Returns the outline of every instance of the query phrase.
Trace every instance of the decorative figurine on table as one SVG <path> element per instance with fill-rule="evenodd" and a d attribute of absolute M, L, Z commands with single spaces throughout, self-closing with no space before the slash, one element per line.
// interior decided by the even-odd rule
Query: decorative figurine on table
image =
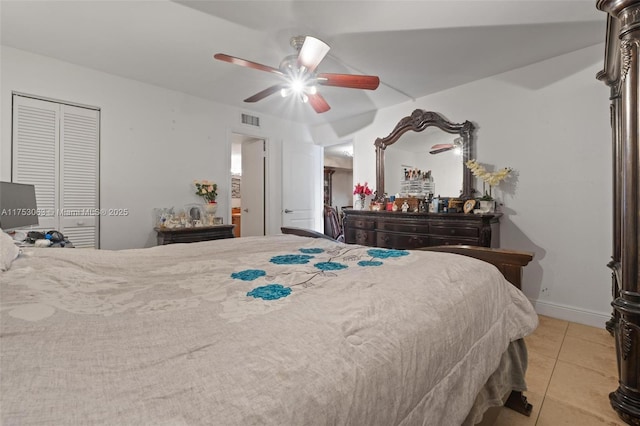
<path fill-rule="evenodd" d="M 409 208 L 409 206 L 406 200 L 405 200 L 402 205 L 401 208 L 402 212 L 407 212 Z"/>

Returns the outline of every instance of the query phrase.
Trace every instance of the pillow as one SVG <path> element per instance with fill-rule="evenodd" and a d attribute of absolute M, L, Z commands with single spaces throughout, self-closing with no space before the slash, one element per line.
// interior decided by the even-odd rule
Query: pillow
<path fill-rule="evenodd" d="M 8 271 L 14 259 L 16 259 L 19 253 L 19 249 L 14 242 L 13 238 L 6 233 L 0 229 L 0 271 Z"/>

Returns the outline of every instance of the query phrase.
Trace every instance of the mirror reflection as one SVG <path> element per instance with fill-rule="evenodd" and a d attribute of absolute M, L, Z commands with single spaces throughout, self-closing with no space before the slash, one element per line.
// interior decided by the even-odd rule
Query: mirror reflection
<path fill-rule="evenodd" d="M 433 195 L 451 198 L 468 199 L 473 198 L 472 179 L 470 170 L 463 165 L 473 156 L 473 137 L 474 125 L 468 120 L 461 123 L 452 123 L 436 112 L 415 109 L 410 116 L 402 118 L 388 136 L 376 139 L 376 188 L 379 200 L 385 195 L 389 196 L 399 194 L 403 197 L 428 197 L 429 193 Z"/>
<path fill-rule="evenodd" d="M 402 135 L 397 143 L 387 147 L 385 154 L 385 192 L 390 195 L 400 194 L 401 197 L 422 197 L 427 196 L 429 192 L 434 195 L 451 196 L 458 197 L 462 189 L 463 171 L 462 146 L 462 139 L 458 136 L 443 131 L 436 127 L 430 127 L 421 132 L 408 132 Z"/>

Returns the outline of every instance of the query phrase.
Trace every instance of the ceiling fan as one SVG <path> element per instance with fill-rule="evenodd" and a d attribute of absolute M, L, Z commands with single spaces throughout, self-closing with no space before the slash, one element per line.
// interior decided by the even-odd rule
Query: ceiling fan
<path fill-rule="evenodd" d="M 214 58 L 226 62 L 276 74 L 283 78 L 283 82 L 272 86 L 244 100 L 244 102 L 256 102 L 278 92 L 284 97 L 290 95 L 298 96 L 304 103 L 308 102 L 318 114 L 328 111 L 330 107 L 322 95 L 318 94 L 317 85 L 321 85 L 348 88 L 375 90 L 379 84 L 378 76 L 328 73 L 316 73 L 316 68 L 326 55 L 330 48 L 327 44 L 316 38 L 309 36 L 296 36 L 291 38 L 290 44 L 298 53 L 285 57 L 277 69 L 276 68 L 221 53 L 214 54 Z"/>

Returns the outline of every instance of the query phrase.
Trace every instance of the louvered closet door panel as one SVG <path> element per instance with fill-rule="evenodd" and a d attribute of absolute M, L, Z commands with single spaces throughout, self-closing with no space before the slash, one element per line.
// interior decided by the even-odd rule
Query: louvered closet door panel
<path fill-rule="evenodd" d="M 13 158 L 12 167 L 13 181 L 17 183 L 33 184 L 35 188 L 37 205 L 39 212 L 39 226 L 34 228 L 47 230 L 57 228 L 55 213 L 58 208 L 56 194 L 57 180 L 58 180 L 56 160 L 58 156 L 59 124 L 60 104 L 18 96 L 14 96 L 13 109 L 13 139 L 12 144 Z"/>
<path fill-rule="evenodd" d="M 98 161 L 99 139 L 99 111 L 66 105 L 62 105 L 60 157 L 60 186 L 61 230 L 76 247 L 97 247 L 98 237 L 99 208 L 98 179 L 99 168 Z"/>

